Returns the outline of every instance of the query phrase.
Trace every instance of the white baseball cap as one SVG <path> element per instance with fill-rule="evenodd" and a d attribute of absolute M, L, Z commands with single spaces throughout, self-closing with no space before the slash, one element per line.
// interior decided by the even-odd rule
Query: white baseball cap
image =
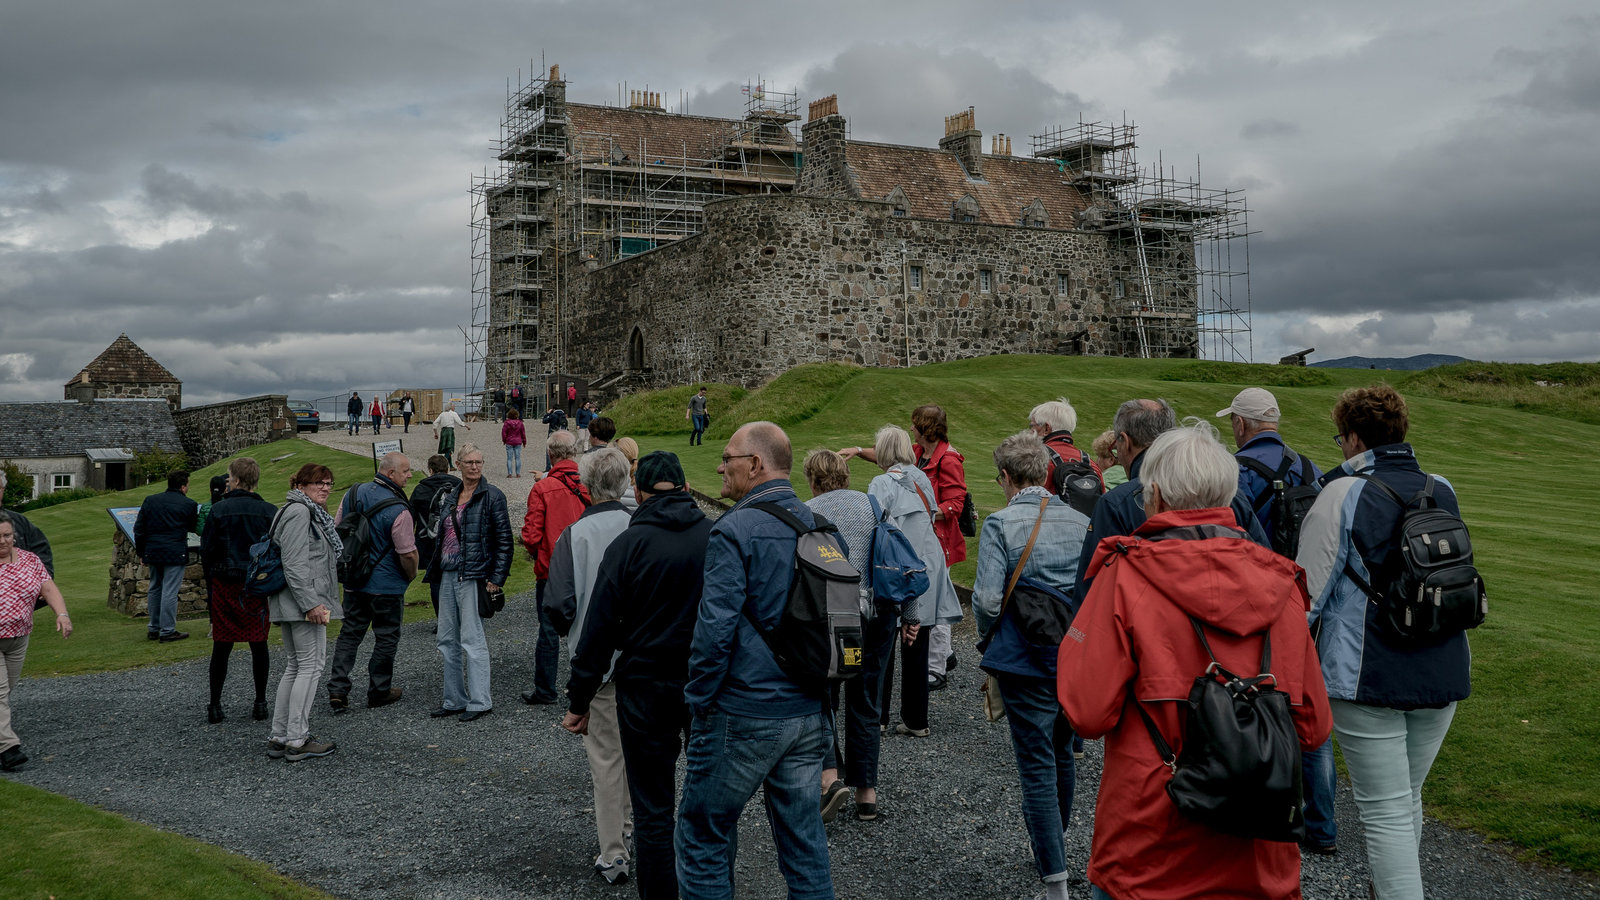
<path fill-rule="evenodd" d="M 1217 412 L 1215 417 L 1221 417 L 1236 414 L 1242 417 L 1259 421 L 1276 422 L 1280 421 L 1280 411 L 1275 396 L 1264 388 L 1245 388 L 1235 396 L 1230 406 Z"/>

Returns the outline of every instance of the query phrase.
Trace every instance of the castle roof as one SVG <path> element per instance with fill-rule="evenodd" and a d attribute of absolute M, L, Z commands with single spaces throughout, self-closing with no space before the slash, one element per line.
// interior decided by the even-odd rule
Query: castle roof
<path fill-rule="evenodd" d="M 686 155 L 693 167 L 698 161 L 720 156 L 722 148 L 745 122 L 738 119 L 671 113 L 650 110 L 570 103 L 567 108 L 574 145 L 574 153 L 581 158 L 604 158 L 610 151 L 611 143 L 618 144 L 634 163 L 661 160 L 668 164 L 682 165 Z M 789 132 L 784 130 L 789 139 L 785 144 L 775 145 L 776 150 L 798 149 Z M 640 159 L 641 141 L 644 158 Z"/>
<path fill-rule="evenodd" d="M 161 399 L 146 400 L 100 400 L 90 403 L 72 401 L 0 403 L 0 458 L 15 458 L 82 456 L 88 448 L 120 447 L 140 452 L 157 447 L 172 451 L 182 451 L 182 446 L 168 401 Z"/>
<path fill-rule="evenodd" d="M 134 383 L 165 383 L 180 384 L 179 379 L 135 343 L 124 332 L 82 370 L 67 382 L 66 387 L 81 380 L 86 373 L 90 382 L 119 384 Z"/>
<path fill-rule="evenodd" d="M 1076 225 L 1076 215 L 1088 205 L 1082 192 L 1067 182 L 1054 162 L 1019 157 L 986 155 L 982 157 L 982 178 L 970 177 L 952 151 L 850 140 L 846 154 L 851 174 L 862 199 L 885 200 L 897 185 L 906 196 L 908 217 L 951 219 L 952 205 L 968 193 L 979 204 L 979 222 L 1016 226 L 1021 223 L 1023 210 L 1037 198 L 1046 209 L 1052 229 L 1073 229 Z"/>

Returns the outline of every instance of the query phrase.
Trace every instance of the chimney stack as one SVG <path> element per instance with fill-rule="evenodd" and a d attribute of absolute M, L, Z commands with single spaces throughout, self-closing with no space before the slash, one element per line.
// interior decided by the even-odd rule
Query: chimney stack
<path fill-rule="evenodd" d="M 945 118 L 945 137 L 939 141 L 939 149 L 953 152 L 971 177 L 982 177 L 982 156 L 981 133 L 975 126 L 975 108 L 969 106 L 967 110 Z"/>

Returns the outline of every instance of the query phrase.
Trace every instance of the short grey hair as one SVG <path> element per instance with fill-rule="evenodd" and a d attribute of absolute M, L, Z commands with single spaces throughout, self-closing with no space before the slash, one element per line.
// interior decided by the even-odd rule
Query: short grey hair
<path fill-rule="evenodd" d="M 1009 475 L 1013 484 L 1019 487 L 1043 485 L 1048 473 L 1049 457 L 1042 439 L 1031 430 L 1025 430 L 1005 438 L 992 454 L 996 468 Z"/>
<path fill-rule="evenodd" d="M 1171 429 L 1160 435 L 1144 454 L 1140 477 L 1147 505 L 1151 489 L 1159 489 L 1161 500 L 1165 507 L 1181 510 L 1202 509 L 1229 506 L 1237 489 L 1239 468 L 1237 461 L 1219 442 L 1216 428 L 1208 422 L 1190 417 L 1182 426 Z"/>
<path fill-rule="evenodd" d="M 478 454 L 481 458 L 484 454 L 481 448 L 474 443 L 470 442 L 466 442 L 456 449 L 455 456 L 457 463 L 465 456 L 474 453 Z"/>
<path fill-rule="evenodd" d="M 547 442 L 547 451 L 552 461 L 577 458 L 578 452 L 576 438 L 570 431 L 559 430 L 549 435 Z"/>
<path fill-rule="evenodd" d="M 631 466 L 627 458 L 621 451 L 611 447 L 605 447 L 586 454 L 579 460 L 579 474 L 581 483 L 589 489 L 591 500 L 596 503 L 616 500 L 625 493 L 631 472 Z"/>
<path fill-rule="evenodd" d="M 1048 401 L 1033 408 L 1029 415 L 1031 423 L 1045 424 L 1053 432 L 1060 431 L 1073 432 L 1077 426 L 1077 413 L 1066 397 L 1062 397 L 1052 401 Z"/>
<path fill-rule="evenodd" d="M 380 462 L 378 470 L 380 474 L 386 474 L 391 473 L 397 470 L 401 462 L 407 461 L 407 457 L 403 453 L 396 451 L 391 451 L 383 456 Z M 471 444 L 464 444 L 462 451 L 463 454 L 470 445 Z M 458 453 L 458 458 L 461 453 Z"/>
<path fill-rule="evenodd" d="M 1144 399 L 1128 400 L 1120 405 L 1114 417 L 1113 430 L 1119 433 L 1127 434 L 1133 445 L 1140 448 L 1149 448 L 1161 434 L 1177 426 L 1176 415 L 1171 406 L 1163 399 L 1150 400 Z"/>
<path fill-rule="evenodd" d="M 877 464 L 885 469 L 895 465 L 903 465 L 915 463 L 910 435 L 901 427 L 892 424 L 883 426 L 876 432 L 874 448 Z"/>

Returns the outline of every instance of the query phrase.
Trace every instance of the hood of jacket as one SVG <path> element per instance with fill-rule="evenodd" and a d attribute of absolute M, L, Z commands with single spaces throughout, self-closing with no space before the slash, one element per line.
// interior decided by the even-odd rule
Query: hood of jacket
<path fill-rule="evenodd" d="M 629 527 L 642 524 L 678 532 L 686 531 L 707 518 L 706 514 L 701 510 L 690 495 L 680 489 L 652 496 L 635 511 Z"/>
<path fill-rule="evenodd" d="M 1091 565 L 1095 571 L 1113 563 L 1129 567 L 1120 577 L 1137 574 L 1140 592 L 1163 596 L 1187 614 L 1226 633 L 1242 636 L 1264 631 L 1282 615 L 1282 595 L 1250 589 L 1261 582 L 1265 573 L 1299 582 L 1304 597 L 1304 572 L 1292 561 L 1254 543 L 1240 533 L 1238 553 L 1216 553 L 1214 541 L 1229 538 L 1149 540 L 1151 536 L 1173 528 L 1205 524 L 1237 529 L 1237 521 L 1230 507 L 1195 510 L 1168 510 L 1147 520 L 1135 532 L 1132 540 L 1126 536 L 1105 537 L 1096 549 Z"/>

